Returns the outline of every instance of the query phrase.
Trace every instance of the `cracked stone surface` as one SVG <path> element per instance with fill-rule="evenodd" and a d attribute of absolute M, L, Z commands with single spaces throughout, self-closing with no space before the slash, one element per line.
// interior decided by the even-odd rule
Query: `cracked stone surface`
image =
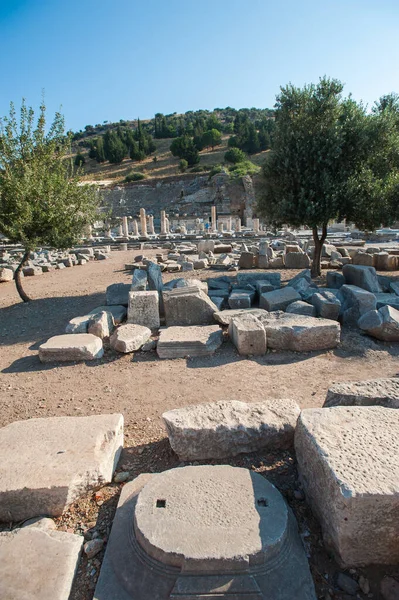
<path fill-rule="evenodd" d="M 342 406 L 367 406 L 378 405 L 390 408 L 399 408 L 399 378 L 388 378 L 384 379 L 378 379 L 366 381 L 356 381 L 335 383 L 328 390 L 325 402 L 323 407 Z"/>

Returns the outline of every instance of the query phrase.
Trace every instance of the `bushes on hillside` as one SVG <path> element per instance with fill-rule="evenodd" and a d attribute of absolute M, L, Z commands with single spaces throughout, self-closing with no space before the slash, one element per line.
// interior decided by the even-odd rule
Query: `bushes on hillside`
<path fill-rule="evenodd" d="M 243 151 L 236 147 L 232 147 L 225 153 L 224 158 L 226 161 L 235 164 L 242 162 L 246 160 L 246 157 Z"/>
<path fill-rule="evenodd" d="M 142 180 L 146 178 L 146 175 L 140 172 L 136 172 L 132 171 L 128 173 L 128 174 L 125 178 L 125 182 L 131 182 L 138 181 Z"/>

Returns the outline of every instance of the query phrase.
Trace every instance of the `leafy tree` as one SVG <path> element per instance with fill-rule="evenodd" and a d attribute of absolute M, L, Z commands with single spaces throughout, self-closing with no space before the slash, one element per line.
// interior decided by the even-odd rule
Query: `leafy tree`
<path fill-rule="evenodd" d="M 221 132 L 216 129 L 211 129 L 206 131 L 205 131 L 202 136 L 202 141 L 203 147 L 212 147 L 212 151 L 216 145 L 220 145 L 221 143 Z"/>
<path fill-rule="evenodd" d="M 286 223 L 295 226 L 307 225 L 312 228 L 315 250 L 312 271 L 313 276 L 320 275 L 320 263 L 322 247 L 327 235 L 327 223 L 332 219 L 353 216 L 355 211 L 351 198 L 369 152 L 369 139 L 366 114 L 362 105 L 357 105 L 353 100 L 341 98 L 343 87 L 340 81 L 323 77 L 317 85 L 312 84 L 300 89 L 290 84 L 282 88 L 276 103 L 276 128 L 272 152 L 268 156 L 263 169 L 264 180 L 258 204 L 259 212 L 276 224 Z"/>
<path fill-rule="evenodd" d="M 96 155 L 95 157 L 97 162 L 100 163 L 105 162 L 106 158 L 105 156 L 104 147 L 103 136 L 101 136 L 97 138 L 96 143 Z"/>
<path fill-rule="evenodd" d="M 183 136 L 181 137 L 175 138 L 171 144 L 170 149 L 172 155 L 187 160 L 188 166 L 193 166 L 199 162 L 199 156 L 198 151 L 194 144 L 193 139 L 187 136 Z"/>
<path fill-rule="evenodd" d="M 207 118 L 206 123 L 206 130 L 210 130 L 214 129 L 220 131 L 222 130 L 222 124 L 215 114 L 213 113 Z"/>
<path fill-rule="evenodd" d="M 235 164 L 242 162 L 246 159 L 244 152 L 238 148 L 233 147 L 225 153 L 224 157 L 226 161 Z"/>
<path fill-rule="evenodd" d="M 121 163 L 125 157 L 127 153 L 126 147 L 117 132 L 113 130 L 108 130 L 103 137 L 104 149 L 104 153 L 105 157 L 110 163 L 117 164 Z"/>
<path fill-rule="evenodd" d="M 90 141 L 89 152 L 89 158 L 94 159 L 96 158 L 96 140 L 92 140 Z"/>
<path fill-rule="evenodd" d="M 95 221 L 97 210 L 97 193 L 92 186 L 82 185 L 70 159 L 70 140 L 64 133 L 64 120 L 61 114 L 56 113 L 54 120 L 46 134 L 45 104 L 42 102 L 36 126 L 33 109 L 27 107 L 23 100 L 21 108 L 19 123 L 13 106 L 11 102 L 9 116 L 0 120 L 0 232 L 14 243 L 22 244 L 24 251 L 23 257 L 15 272 L 15 280 L 18 293 L 23 301 L 30 301 L 21 284 L 21 269 L 26 263 L 31 252 L 40 246 L 47 245 L 56 248 L 67 248 L 77 243 L 86 227 Z"/>
<path fill-rule="evenodd" d="M 85 163 L 86 161 L 84 155 L 80 153 L 78 153 L 75 158 L 74 164 L 78 167 L 82 167 Z"/>

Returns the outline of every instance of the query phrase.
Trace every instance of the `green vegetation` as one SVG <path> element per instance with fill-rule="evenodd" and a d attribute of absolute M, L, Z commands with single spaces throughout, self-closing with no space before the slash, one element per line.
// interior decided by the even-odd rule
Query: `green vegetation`
<path fill-rule="evenodd" d="M 140 172 L 130 171 L 126 177 L 125 178 L 125 182 L 131 182 L 138 181 L 142 180 L 146 178 L 146 176 L 145 174 Z"/>
<path fill-rule="evenodd" d="M 399 163 L 399 115 L 398 104 L 392 96 L 381 99 L 371 114 L 367 114 L 364 106 L 349 98 L 342 98 L 343 84 L 337 80 L 322 78 L 317 85 L 308 85 L 301 89 L 290 85 L 281 88 L 276 105 L 276 128 L 274 133 L 273 148 L 269 154 L 263 169 L 263 182 L 258 204 L 258 211 L 277 225 L 285 223 L 295 226 L 306 225 L 312 229 L 315 246 L 315 255 L 312 268 L 312 276 L 319 275 L 322 246 L 326 238 L 328 220 L 346 218 L 366 228 L 374 228 L 382 223 L 388 225 L 398 217 Z"/>
<path fill-rule="evenodd" d="M 241 162 L 243 162 L 246 158 L 246 156 L 243 151 L 238 148 L 234 147 L 232 147 L 225 153 L 224 158 L 226 161 L 235 164 Z"/>
<path fill-rule="evenodd" d="M 43 101 L 38 119 L 35 126 L 33 109 L 27 107 L 23 100 L 18 122 L 13 104 L 10 105 L 9 116 L 0 120 L 0 232 L 14 243 L 22 244 L 24 248 L 24 255 L 15 273 L 15 280 L 18 292 L 23 301 L 30 301 L 21 284 L 21 269 L 27 261 L 31 252 L 40 246 L 46 245 L 56 248 L 68 248 L 77 243 L 88 225 L 93 223 L 97 214 L 97 195 L 94 187 L 87 185 L 80 185 L 79 173 L 75 171 L 72 160 L 67 158 L 71 155 L 70 138 L 64 134 L 64 120 L 61 114 L 57 113 L 52 124 L 46 134 L 46 109 Z"/>
<path fill-rule="evenodd" d="M 193 166 L 198 163 L 200 159 L 197 148 L 195 146 L 193 139 L 186 135 L 174 139 L 170 147 L 170 150 L 173 156 L 176 156 L 187 161 L 188 166 Z"/>
<path fill-rule="evenodd" d="M 259 173 L 261 169 L 255 164 L 248 160 L 243 161 L 238 163 L 230 167 L 229 168 L 229 172 L 235 177 L 242 177 L 246 175 L 250 175 L 251 176 Z"/>
<path fill-rule="evenodd" d="M 80 153 L 78 153 L 75 158 L 74 164 L 78 167 L 81 167 L 86 163 L 84 155 Z"/>
<path fill-rule="evenodd" d="M 188 166 L 188 164 L 187 160 L 183 159 L 181 159 L 179 163 L 179 169 L 181 173 L 183 173 L 187 170 Z"/>

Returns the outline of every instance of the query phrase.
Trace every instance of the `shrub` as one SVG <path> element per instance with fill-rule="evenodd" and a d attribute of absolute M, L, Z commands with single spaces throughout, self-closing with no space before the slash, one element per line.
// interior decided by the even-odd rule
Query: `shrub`
<path fill-rule="evenodd" d="M 188 164 L 187 160 L 183 159 L 181 159 L 179 163 L 179 168 L 180 172 L 184 173 L 187 170 Z"/>
<path fill-rule="evenodd" d="M 230 173 L 235 177 L 242 177 L 246 175 L 254 175 L 260 171 L 260 167 L 259 167 L 250 161 L 246 160 L 229 167 Z"/>
<path fill-rule="evenodd" d="M 131 182 L 138 181 L 142 180 L 146 178 L 146 175 L 140 172 L 136 172 L 132 171 L 128 173 L 128 174 L 125 178 L 125 182 Z"/>
<path fill-rule="evenodd" d="M 80 153 L 78 153 L 75 158 L 74 164 L 78 167 L 81 167 L 86 163 L 84 155 Z"/>
<path fill-rule="evenodd" d="M 209 178 L 211 178 L 215 175 L 219 173 L 225 173 L 227 172 L 226 168 L 222 165 L 216 165 L 214 166 L 213 166 L 209 174 Z"/>
<path fill-rule="evenodd" d="M 235 164 L 246 161 L 246 157 L 243 151 L 238 148 L 234 147 L 231 148 L 225 153 L 224 158 L 226 161 Z"/>

